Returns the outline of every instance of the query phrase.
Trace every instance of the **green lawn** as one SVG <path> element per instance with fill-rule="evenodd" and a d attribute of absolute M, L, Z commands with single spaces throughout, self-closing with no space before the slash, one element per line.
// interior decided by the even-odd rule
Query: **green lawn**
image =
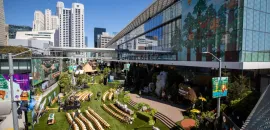
<path fill-rule="evenodd" d="M 82 102 L 81 111 L 83 112 L 88 108 L 86 107 L 90 107 L 111 125 L 111 130 L 151 130 L 152 128 L 148 123 L 144 121 L 137 118 L 135 120 L 132 124 L 121 123 L 120 121 L 113 117 L 101 108 L 102 103 L 101 99 L 97 100 L 95 100 L 96 96 L 96 93 L 100 91 L 102 94 L 107 90 L 110 88 L 108 86 L 98 85 L 93 85 L 95 86 L 91 86 L 89 90 L 93 92 L 94 94 L 90 102 L 86 101 L 87 102 Z M 48 126 L 46 123 L 47 121 L 48 116 L 50 112 L 48 112 L 40 118 L 39 122 L 40 123 L 35 125 L 34 129 L 37 130 L 67 130 L 69 126 L 65 116 L 65 112 L 57 112 L 57 110 L 50 111 L 55 113 L 55 117 L 56 123 L 53 125 Z M 158 120 L 157 121 L 155 125 L 155 126 L 159 127 L 162 130 L 169 130 L 163 123 Z M 106 104 L 110 104 L 110 101 L 107 101 Z"/>

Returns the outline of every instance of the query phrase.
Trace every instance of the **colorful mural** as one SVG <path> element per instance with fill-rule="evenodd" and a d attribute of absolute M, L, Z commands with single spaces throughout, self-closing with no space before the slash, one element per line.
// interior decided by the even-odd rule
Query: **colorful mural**
<path fill-rule="evenodd" d="M 206 51 L 211 52 L 219 57 L 221 56 L 224 61 L 239 61 L 239 54 L 241 50 L 241 46 L 242 38 L 241 32 L 238 30 L 239 26 L 238 22 L 242 22 L 237 18 L 242 16 L 242 10 L 238 4 L 238 0 L 183 0 L 182 3 L 182 33 L 182 40 L 181 44 L 182 48 L 178 55 L 178 60 L 185 61 L 211 61 L 213 60 L 211 56 L 205 56 L 201 53 Z"/>

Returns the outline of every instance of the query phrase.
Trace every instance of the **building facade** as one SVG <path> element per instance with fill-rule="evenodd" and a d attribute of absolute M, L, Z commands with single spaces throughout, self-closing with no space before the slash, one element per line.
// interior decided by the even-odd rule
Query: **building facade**
<path fill-rule="evenodd" d="M 113 36 L 106 32 L 102 32 L 102 34 L 97 36 L 97 47 L 100 48 L 105 48 L 106 44 L 110 42 L 109 41 L 113 38 Z"/>
<path fill-rule="evenodd" d="M 42 31 L 18 31 L 16 35 L 16 39 L 30 39 L 41 40 L 50 41 L 52 44 L 52 46 L 57 46 L 53 43 L 57 43 L 58 42 L 57 39 L 58 35 L 55 30 L 46 30 Z"/>
<path fill-rule="evenodd" d="M 52 17 L 51 19 L 52 13 L 50 9 L 46 9 L 45 12 L 45 18 L 44 16 L 45 24 L 45 30 L 52 30 Z"/>
<path fill-rule="evenodd" d="M 7 25 L 8 27 L 9 39 L 15 39 L 16 37 L 16 33 L 19 31 L 32 31 L 32 27 L 28 26 L 14 25 Z"/>
<path fill-rule="evenodd" d="M 40 10 L 39 12 L 38 10 L 34 12 L 33 28 L 33 31 L 40 31 L 45 30 L 45 24 L 43 23 L 45 23 L 44 19 L 45 19 L 44 15 Z"/>
<path fill-rule="evenodd" d="M 136 56 L 146 60 L 156 60 L 173 61 L 167 63 L 169 64 L 186 65 L 204 67 L 217 67 L 215 64 L 216 60 L 209 55 L 206 55 L 201 52 L 210 52 L 221 58 L 224 63 L 224 67 L 228 67 L 234 69 L 264 69 L 269 68 L 270 54 L 269 49 L 270 51 L 270 16 L 269 18 L 270 1 L 264 0 L 256 2 L 253 0 L 198 0 L 194 1 L 166 0 L 157 0 L 151 5 L 120 32 L 112 40 L 107 46 L 117 45 L 117 49 L 126 49 L 147 50 L 149 54 L 136 54 Z M 132 60 L 134 55 L 132 52 L 119 52 L 119 58 L 122 59 Z M 153 45 L 149 45 L 148 41 L 152 41 Z M 145 44 L 139 46 L 136 44 Z"/>
<path fill-rule="evenodd" d="M 98 35 L 100 35 L 104 32 L 106 32 L 106 28 L 94 28 L 94 47 L 97 48 L 98 47 L 97 43 L 97 39 Z"/>
<path fill-rule="evenodd" d="M 4 9 L 3 0 L 0 0 L 0 46 L 5 46 L 7 42 L 6 41 L 5 25 L 5 18 Z"/>
<path fill-rule="evenodd" d="M 53 15 L 51 16 L 51 20 L 52 24 L 51 22 L 52 28 L 50 29 L 54 30 L 57 30 L 59 26 L 59 20 L 58 16 Z"/>

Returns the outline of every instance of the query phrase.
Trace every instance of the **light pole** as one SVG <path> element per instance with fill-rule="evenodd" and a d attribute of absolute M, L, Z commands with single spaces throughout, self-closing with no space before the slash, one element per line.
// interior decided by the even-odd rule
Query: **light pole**
<path fill-rule="evenodd" d="M 14 130 L 18 130 L 19 128 L 18 121 L 17 108 L 17 104 L 15 100 L 14 102 L 14 98 L 13 83 L 13 76 L 14 72 L 13 67 L 13 57 L 14 57 L 24 54 L 28 52 L 31 52 L 31 50 L 27 50 L 29 51 L 25 51 L 14 55 L 11 54 L 13 53 L 8 53 L 9 69 L 10 84 L 11 92 L 11 98 L 12 108 L 13 124 Z"/>
<path fill-rule="evenodd" d="M 219 61 L 219 83 L 221 80 L 221 66 L 222 68 L 221 64 L 222 60 L 223 59 L 219 58 L 210 52 L 201 52 L 204 54 L 209 54 L 213 57 Z M 220 116 L 220 97 L 218 97 L 217 100 L 217 118 L 221 117 Z"/>

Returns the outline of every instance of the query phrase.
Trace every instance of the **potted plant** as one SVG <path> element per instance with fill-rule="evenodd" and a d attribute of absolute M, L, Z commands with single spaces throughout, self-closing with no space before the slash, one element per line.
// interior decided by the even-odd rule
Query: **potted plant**
<path fill-rule="evenodd" d="M 104 79 L 103 84 L 106 85 L 107 85 L 107 82 L 108 76 L 110 72 L 110 68 L 106 67 L 106 69 L 105 67 L 103 71 L 104 77 Z"/>

